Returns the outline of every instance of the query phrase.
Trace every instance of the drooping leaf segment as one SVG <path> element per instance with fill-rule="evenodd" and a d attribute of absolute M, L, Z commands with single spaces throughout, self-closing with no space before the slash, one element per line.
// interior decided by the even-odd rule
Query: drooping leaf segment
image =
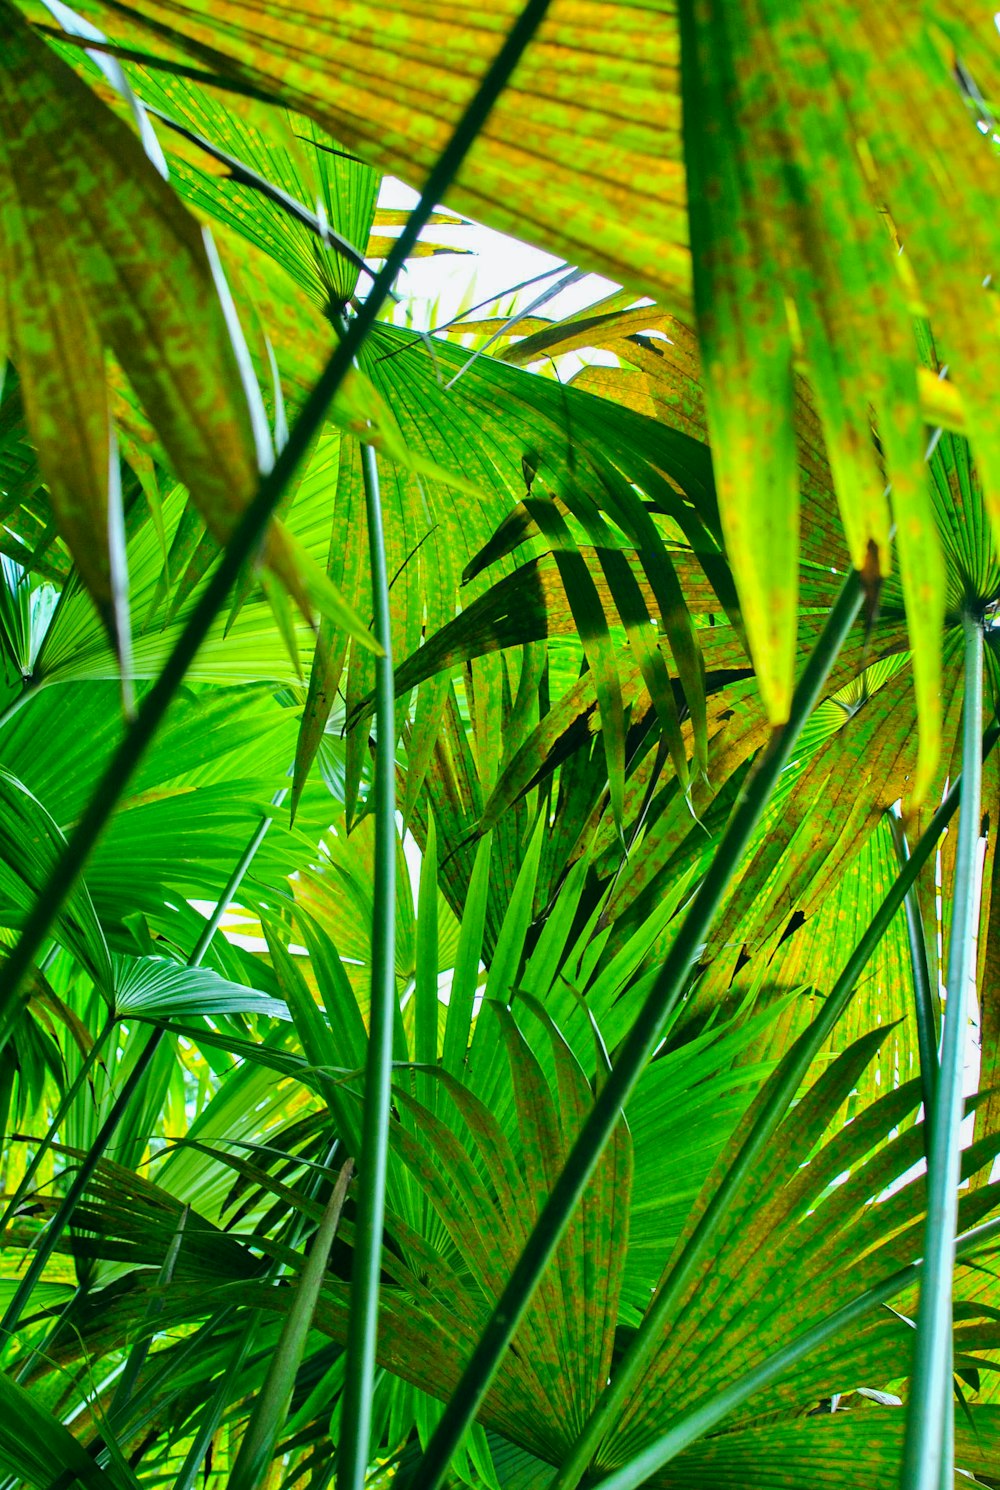
<path fill-rule="evenodd" d="M 449 7 L 0 0 L 0 1473 L 5 1485 L 56 1487 L 538 1487 L 943 1485 L 1000 1481 L 997 1320 L 1000 983 L 997 455 L 993 427 L 997 30 L 992 16 L 940 0 L 906 15 L 870 4 L 531 0 Z M 482 223 L 559 256 L 491 283 Z"/>

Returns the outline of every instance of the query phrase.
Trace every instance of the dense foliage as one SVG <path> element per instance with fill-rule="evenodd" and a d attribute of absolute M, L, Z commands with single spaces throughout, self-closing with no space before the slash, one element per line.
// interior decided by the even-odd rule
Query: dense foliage
<path fill-rule="evenodd" d="M 279 5 L 272 0 L 0 0 L 0 1238 L 0 1475 L 46 1490 L 387 1484 L 501 1490 L 844 1486 L 1000 1484 L 1000 1193 L 1000 893 L 998 889 L 1000 457 L 995 417 L 999 31 L 988 8 L 937 0 L 907 7 L 842 0 L 492 0 L 491 4 Z M 408 262 L 475 249 L 475 219 L 560 254 L 557 268 L 444 322 L 406 296 Z M 384 204 L 388 174 L 423 190 L 412 214 Z"/>

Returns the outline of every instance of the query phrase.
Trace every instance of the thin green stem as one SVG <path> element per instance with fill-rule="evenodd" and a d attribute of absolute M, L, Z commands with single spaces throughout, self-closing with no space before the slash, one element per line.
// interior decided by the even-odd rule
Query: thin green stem
<path fill-rule="evenodd" d="M 901 1483 L 905 1490 L 940 1490 L 943 1479 L 951 1485 L 954 1467 L 946 1461 L 949 1413 L 952 1409 L 953 1349 L 952 1297 L 963 1108 L 963 1081 L 967 1039 L 969 983 L 975 975 L 974 961 L 976 865 L 980 825 L 981 756 L 979 748 L 983 686 L 983 630 L 978 616 L 964 616 L 963 791 L 957 836 L 947 978 L 947 997 L 939 1077 L 931 1126 L 927 1181 L 928 1201 L 924 1248 L 925 1266 L 918 1309 L 913 1371 L 911 1376 Z"/>
<path fill-rule="evenodd" d="M 159 1046 L 163 1033 L 160 1028 L 151 1033 L 95 1139 L 80 1164 L 70 1186 L 33 1251 L 31 1261 L 0 1322 L 0 1335 L 10 1335 L 16 1331 L 21 1315 L 41 1274 L 70 1221 L 81 1198 L 131 1101 L 133 1094 L 144 1076 Z"/>
<path fill-rule="evenodd" d="M 658 1044 L 662 1028 L 681 996 L 727 886 L 738 865 L 803 726 L 818 701 L 830 669 L 859 611 L 863 589 L 854 571 L 847 578 L 797 686 L 788 723 L 773 735 L 746 783 L 710 865 L 657 978 L 617 1056 L 612 1071 L 596 1099 L 535 1226 L 412 1479 L 423 1490 L 437 1490 L 452 1455 L 479 1408 L 492 1379 L 607 1142 L 620 1119 L 622 1109 Z"/>
<path fill-rule="evenodd" d="M 42 1163 L 65 1119 L 68 1112 L 91 1072 L 107 1039 L 117 1022 L 115 1016 L 111 1014 L 95 1039 L 72 1083 L 61 1099 L 45 1136 L 41 1141 L 18 1186 L 6 1207 L 0 1222 L 0 1237 L 5 1232 L 19 1206 L 26 1196 Z"/>
<path fill-rule="evenodd" d="M 127 1413 L 132 1396 L 149 1354 L 152 1343 L 154 1322 L 164 1308 L 163 1294 L 171 1284 L 191 1206 L 186 1205 L 183 1209 L 158 1276 L 156 1289 L 149 1301 L 139 1338 L 133 1346 L 125 1362 L 108 1410 L 109 1425 L 119 1430 Z"/>
<path fill-rule="evenodd" d="M 4 967 L 2 980 L 9 995 L 16 995 L 46 936 L 151 742 L 171 702 L 245 563 L 257 552 L 271 516 L 325 421 L 328 407 L 345 379 L 432 211 L 443 200 L 476 137 L 548 9 L 550 0 L 528 0 L 429 176 L 417 205 L 408 217 L 375 282 L 330 357 L 270 471 L 262 475 L 256 493 L 244 511 L 159 676 L 146 695 L 74 829 L 61 858 L 39 896 Z M 0 1049 L 11 1036 L 21 1003 L 12 996 L 0 1028 Z"/>
<path fill-rule="evenodd" d="M 202 1463 L 208 1451 L 221 1419 L 233 1393 L 233 1388 L 249 1352 L 261 1322 L 261 1310 L 255 1309 L 248 1314 L 227 1367 L 220 1375 L 215 1389 L 192 1441 L 174 1486 L 174 1490 L 192 1490 Z"/>
<path fill-rule="evenodd" d="M 599 1490 L 635 1490 L 690 1445 L 710 1431 L 753 1396 L 792 1370 L 800 1361 L 920 1279 L 924 1264 L 918 1260 L 901 1268 L 880 1283 L 871 1286 L 720 1393 L 695 1406 L 630 1461 L 599 1481 Z M 959 1238 L 955 1250 L 956 1257 L 969 1255 L 993 1242 L 1000 1234 L 1000 1218 L 974 1228 Z"/>
<path fill-rule="evenodd" d="M 267 91 L 256 87 L 234 76 L 200 69 L 185 64 L 176 59 L 160 57 L 142 50 L 127 47 L 105 40 L 71 34 L 56 26 L 39 23 L 33 27 L 41 35 L 50 37 L 65 46 L 73 46 L 137 64 L 151 70 L 164 72 L 224 92 L 229 92 L 270 105 L 283 106 L 282 99 Z M 115 0 L 109 0 L 110 8 L 124 10 Z M 155 30 L 152 21 L 147 21 L 148 26 Z"/>
<path fill-rule="evenodd" d="M 662 1340 L 664 1328 L 757 1159 L 794 1100 L 810 1068 L 848 1004 L 859 977 L 910 893 L 922 866 L 928 862 L 961 800 L 962 778 L 957 779 L 915 847 L 851 955 L 818 1014 L 788 1052 L 740 1150 L 718 1185 L 682 1252 L 662 1278 L 640 1326 L 618 1368 L 553 1483 L 553 1490 L 573 1490 L 618 1417 L 628 1393 Z M 985 759 L 1000 738 L 1000 729 L 994 724 L 981 741 L 979 759 Z"/>
<path fill-rule="evenodd" d="M 192 1490 L 199 1470 L 228 1405 L 239 1392 L 239 1374 L 263 1322 L 264 1312 L 259 1306 L 249 1310 L 226 1369 L 220 1373 L 216 1388 L 204 1411 L 175 1484 L 173 1490 Z M 294 1250 L 301 1244 L 306 1224 L 305 1215 L 292 1215 L 284 1242 L 287 1247 Z M 271 1261 L 265 1275 L 267 1282 L 274 1283 L 284 1275 L 287 1266 L 283 1262 Z M 315 1199 L 320 1192 L 323 1178 L 320 1173 L 313 1173 L 306 1183 L 307 1198 Z M 326 1166 L 331 1166 L 340 1142 L 335 1139 L 327 1151 Z M 218 1324 L 224 1323 L 233 1310 L 226 1308 L 218 1317 Z M 130 1432 L 139 1432 L 141 1424 L 130 1423 Z"/>
<path fill-rule="evenodd" d="M 904 903 L 912 974 L 924 1112 L 924 1125 L 929 1132 L 938 1072 L 937 1043 L 934 1004 L 927 959 L 926 943 L 918 898 L 914 887 L 907 895 Z M 889 818 L 898 863 L 903 869 L 909 857 L 909 849 L 900 814 L 894 809 Z"/>
<path fill-rule="evenodd" d="M 371 445 L 362 446 L 362 458 L 373 599 L 374 631 L 383 653 L 376 660 L 376 755 L 374 779 L 375 846 L 369 1037 L 366 1066 L 358 1199 L 352 1267 L 342 1430 L 337 1469 L 338 1490 L 362 1490 L 368 1467 L 388 1149 L 394 1019 L 396 1012 L 395 961 L 395 721 L 390 602 L 376 453 Z"/>
<path fill-rule="evenodd" d="M 168 1352 L 158 1353 L 154 1358 L 154 1370 L 147 1374 L 145 1382 L 137 1387 L 130 1398 L 123 1422 L 114 1425 L 120 1439 L 137 1436 L 164 1411 L 165 1404 L 183 1392 L 183 1387 L 176 1388 L 170 1394 L 168 1384 L 172 1375 L 182 1374 L 191 1363 L 206 1358 L 204 1353 L 213 1336 L 230 1321 L 235 1311 L 232 1305 L 220 1311 L 208 1320 L 183 1342 Z M 106 1452 L 100 1448 L 103 1439 L 94 1438 L 89 1451 L 102 1463 Z"/>
<path fill-rule="evenodd" d="M 955 1394 L 950 1385 L 945 1407 L 942 1440 L 941 1471 L 940 1490 L 953 1490 L 955 1482 L 954 1460 L 955 1446 Z"/>
<path fill-rule="evenodd" d="M 126 1111 L 139 1081 L 149 1066 L 166 1032 L 164 1026 L 154 1029 L 63 1199 L 35 1249 L 31 1263 L 0 1322 L 0 1333 L 13 1333 L 36 1282 L 69 1223 L 82 1196 Z M 199 967 L 229 904 L 237 892 L 273 820 L 271 816 L 264 816 L 232 872 L 213 911 L 187 960 L 188 967 Z M 281 789 L 272 800 L 272 806 L 280 805 L 288 789 Z M 63 1113 L 79 1087 L 79 1078 L 70 1096 L 59 1107 Z M 56 1127 L 55 1121 L 50 1127 L 50 1142 Z"/>
<path fill-rule="evenodd" d="M 292 1299 L 262 1387 L 255 1400 L 228 1483 L 230 1490 L 256 1490 L 269 1472 L 273 1452 L 286 1417 L 322 1286 L 330 1250 L 336 1235 L 353 1169 L 353 1161 L 349 1158 L 342 1168 L 292 1292 Z"/>
<path fill-rule="evenodd" d="M 274 820 L 273 815 L 264 815 L 229 878 L 187 961 L 189 968 L 200 966 L 222 921 Z M 271 806 L 278 808 L 288 795 L 288 788 L 282 788 L 272 797 Z"/>
<path fill-rule="evenodd" d="M 26 1352 L 23 1358 L 18 1360 L 15 1379 L 18 1384 L 24 1386 L 31 1380 L 33 1370 L 37 1362 L 47 1356 L 49 1348 L 63 1326 L 72 1316 L 87 1291 L 82 1284 L 78 1283 L 60 1310 L 55 1310 L 55 1318 L 45 1338 L 34 1345 L 32 1349 Z M 48 1490 L 57 1490 L 58 1480 L 50 1486 Z"/>
<path fill-rule="evenodd" d="M 439 951 L 438 932 L 438 888 L 436 830 L 434 816 L 430 812 L 420 872 L 416 931 L 414 1013 L 414 1057 L 418 1066 L 433 1067 L 438 1059 L 439 1011 L 438 986 Z M 437 1110 L 437 1093 L 436 1084 L 431 1074 L 423 1074 L 415 1080 L 415 1091 L 423 1105 L 433 1112 Z"/>

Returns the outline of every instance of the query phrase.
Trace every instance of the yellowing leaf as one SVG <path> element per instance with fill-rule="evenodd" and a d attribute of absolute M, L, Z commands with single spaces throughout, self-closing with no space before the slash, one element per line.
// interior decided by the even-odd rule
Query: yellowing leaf
<path fill-rule="evenodd" d="M 672 10 L 659 0 L 651 7 L 556 0 L 474 145 L 449 197 L 449 205 L 493 226 L 531 239 L 572 262 L 599 268 L 617 281 L 638 284 L 687 307 L 690 275 L 676 88 L 677 39 Z M 489 0 L 450 11 L 400 3 L 300 10 L 266 0 L 262 6 L 206 0 L 145 4 L 140 12 L 90 2 L 80 7 L 100 18 L 109 34 L 149 50 L 179 52 L 214 71 L 227 72 L 320 122 L 342 145 L 387 172 L 416 184 L 426 177 L 522 8 L 521 0 Z"/>
<path fill-rule="evenodd" d="M 25 410 L 62 535 L 109 629 L 114 630 L 111 612 L 112 586 L 108 541 L 109 404 L 103 351 L 74 259 L 58 236 L 33 232 L 30 201 L 19 200 L 0 135 L 0 262 L 16 313 L 14 356 L 19 368 Z"/>
<path fill-rule="evenodd" d="M 966 421 L 962 395 L 954 384 L 938 376 L 930 368 L 918 367 L 917 372 L 918 389 L 921 410 L 926 423 L 934 427 L 941 427 L 959 433 L 966 433 Z"/>
<path fill-rule="evenodd" d="M 112 595 L 107 533 L 108 395 L 102 349 L 109 349 L 123 369 L 182 480 L 217 539 L 224 541 L 257 485 L 260 464 L 270 457 L 259 427 L 256 439 L 240 362 L 202 230 L 146 156 L 136 135 L 34 34 L 14 7 L 0 0 L 0 262 L 11 276 L 11 333 L 32 429 L 67 542 L 100 607 L 106 611 Z M 279 528 L 273 528 L 265 555 L 306 608 L 309 602 Z"/>

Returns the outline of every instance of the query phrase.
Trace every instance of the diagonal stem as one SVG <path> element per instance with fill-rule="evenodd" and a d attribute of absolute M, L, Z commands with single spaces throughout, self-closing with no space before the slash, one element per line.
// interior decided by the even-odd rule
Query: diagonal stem
<path fill-rule="evenodd" d="M 873 1284 L 720 1393 L 696 1405 L 627 1463 L 598 1482 L 598 1490 L 635 1490 L 681 1452 L 708 1433 L 753 1396 L 781 1378 L 815 1350 L 871 1315 L 871 1311 L 911 1286 L 923 1277 L 925 1263 L 920 1259 L 901 1268 L 880 1283 Z M 994 1219 L 964 1233 L 955 1246 L 955 1257 L 971 1256 L 978 1250 L 995 1243 L 1000 1231 L 1000 1220 Z"/>
<path fill-rule="evenodd" d="M 61 1099 L 45 1136 L 41 1141 L 14 1194 L 9 1201 L 0 1220 L 0 1238 L 5 1233 L 18 1208 L 28 1193 L 41 1165 L 77 1096 L 91 1073 L 109 1036 L 116 1024 L 116 1017 L 111 1014 L 98 1034 L 72 1083 Z"/>
<path fill-rule="evenodd" d="M 155 1029 L 150 1035 L 104 1122 L 79 1167 L 70 1186 L 33 1251 L 32 1259 L 0 1322 L 0 1336 L 13 1334 L 38 1280 L 70 1221 L 82 1196 L 131 1101 L 133 1094 L 147 1071 L 162 1039 L 163 1029 Z"/>
<path fill-rule="evenodd" d="M 231 1401 L 241 1396 L 238 1385 L 240 1371 L 261 1328 L 263 1310 L 258 1306 L 249 1310 L 241 1332 L 237 1336 L 227 1367 L 220 1373 L 215 1389 L 206 1405 L 172 1490 L 193 1490 L 199 1471 L 225 1412 Z M 289 1248 L 297 1249 L 302 1240 L 304 1228 L 302 1215 L 295 1215 L 284 1240 Z M 267 1281 L 275 1282 L 285 1274 L 285 1263 L 271 1262 L 264 1275 Z M 321 1177 L 314 1174 L 307 1184 L 307 1197 L 314 1200 L 320 1192 Z M 340 1141 L 334 1140 L 327 1152 L 326 1165 L 331 1166 Z M 209 1328 L 226 1321 L 233 1311 L 226 1307 Z M 139 1425 L 132 1423 L 129 1430 L 137 1433 Z"/>
<path fill-rule="evenodd" d="M 182 1211 L 157 1278 L 156 1290 L 148 1302 L 140 1332 L 125 1361 L 108 1409 L 109 1424 L 119 1429 L 125 1417 L 139 1378 L 147 1361 L 152 1344 L 154 1323 L 164 1307 L 164 1293 L 171 1284 L 190 1212 L 190 1205 L 185 1205 Z"/>
<path fill-rule="evenodd" d="M 244 851 L 233 870 L 187 961 L 187 965 L 193 968 L 200 967 L 226 912 L 233 901 L 274 820 L 274 815 L 265 814 L 248 842 Z M 270 805 L 276 809 L 282 805 L 288 793 L 288 788 L 280 788 L 273 797 Z"/>
<path fill-rule="evenodd" d="M 166 1032 L 165 1025 L 153 1030 L 102 1126 L 79 1167 L 69 1188 L 34 1250 L 31 1262 L 0 1323 L 0 1336 L 14 1332 L 35 1285 L 70 1222 L 87 1186 L 127 1110 L 135 1090 L 153 1060 Z M 187 961 L 189 967 L 200 966 L 229 904 L 235 896 L 273 820 L 272 816 L 264 816 L 231 874 Z M 272 800 L 272 806 L 279 806 L 287 793 L 287 788 L 282 788 Z M 101 1040 L 117 1019 L 117 1015 L 104 1030 Z M 64 1114 L 68 1100 L 59 1107 Z"/>
<path fill-rule="evenodd" d="M 850 572 L 796 688 L 788 723 L 774 734 L 752 771 L 702 882 L 654 984 L 618 1054 L 615 1063 L 590 1112 L 513 1271 L 415 1472 L 411 1483 L 421 1490 L 437 1490 L 455 1449 L 475 1417 L 502 1358 L 571 1217 L 606 1144 L 618 1124 L 623 1106 L 657 1046 L 664 1023 L 678 1002 L 728 884 L 737 867 L 804 724 L 819 699 L 823 685 L 861 606 L 862 590 L 858 574 Z"/>
<path fill-rule="evenodd" d="M 905 1490 L 940 1490 L 941 1484 L 954 1482 L 952 1435 L 948 1419 L 952 1411 L 953 1347 L 952 1293 L 963 1111 L 963 1087 L 970 981 L 974 976 L 976 862 L 980 827 L 981 758 L 979 749 L 983 688 L 983 631 L 979 617 L 966 613 L 964 619 L 963 792 L 956 846 L 953 901 L 947 976 L 947 997 L 939 1076 L 931 1125 L 927 1181 L 928 1199 L 924 1251 L 925 1263 L 917 1319 L 913 1372 L 911 1376 L 901 1483 Z"/>
<path fill-rule="evenodd" d="M 920 869 L 928 862 L 962 798 L 962 778 L 958 778 L 905 863 L 813 1021 L 788 1052 L 742 1146 L 718 1185 L 680 1255 L 663 1277 L 630 1346 L 553 1483 L 553 1490 L 573 1490 L 618 1418 L 628 1394 L 660 1344 L 666 1324 L 712 1242 L 718 1228 L 741 1189 L 752 1166 L 794 1100 L 810 1068 L 848 1004 L 859 977 L 912 890 Z M 978 747 L 981 760 L 986 758 L 1000 738 L 1000 730 L 993 724 Z"/>
<path fill-rule="evenodd" d="M 359 1189 L 352 1267 L 344 1398 L 337 1475 L 338 1490 L 362 1490 L 368 1468 L 388 1150 L 394 1017 L 397 1009 L 395 978 L 395 724 L 390 602 L 376 453 L 371 445 L 361 447 L 376 635 L 383 653 L 376 658 L 375 847 L 369 1038 L 366 1064 Z"/>
<path fill-rule="evenodd" d="M 241 516 L 220 559 L 157 680 L 146 695 L 67 843 L 67 848 L 38 898 L 4 967 L 2 987 L 8 1002 L 0 1027 L 0 1049 L 10 1037 L 22 1001 L 18 997 L 24 979 L 51 926 L 151 742 L 173 698 L 245 564 L 257 550 L 272 515 L 325 420 L 329 406 L 345 378 L 432 210 L 445 196 L 496 101 L 546 13 L 551 0 L 528 0 L 429 176 L 417 206 L 409 216 L 387 260 L 310 393 L 271 471 L 262 476 L 256 493 Z"/>
<path fill-rule="evenodd" d="M 255 1490 L 267 1480 L 277 1440 L 285 1422 L 322 1287 L 330 1251 L 338 1229 L 353 1169 L 353 1160 L 347 1159 L 342 1168 L 293 1288 L 291 1301 L 262 1386 L 255 1399 L 228 1482 L 228 1490 Z"/>
<path fill-rule="evenodd" d="M 928 966 L 926 942 L 915 886 L 906 896 L 905 910 L 913 986 L 923 1100 L 925 1128 L 929 1131 L 938 1071 L 937 1046 L 933 997 Z M 893 810 L 888 816 L 898 863 L 903 869 L 909 857 L 909 849 L 899 810 Z"/>

